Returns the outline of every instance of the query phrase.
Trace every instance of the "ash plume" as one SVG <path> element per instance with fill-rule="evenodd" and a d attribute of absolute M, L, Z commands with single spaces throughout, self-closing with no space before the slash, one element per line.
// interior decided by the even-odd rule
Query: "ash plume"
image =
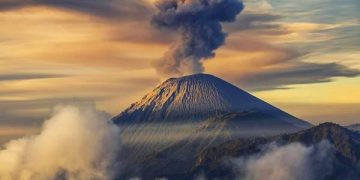
<path fill-rule="evenodd" d="M 225 40 L 227 34 L 222 30 L 222 23 L 235 21 L 237 15 L 241 12 L 244 7 L 243 3 L 238 0 L 158 0 L 155 4 L 159 12 L 152 17 L 152 24 L 156 27 L 175 31 L 178 35 L 177 40 L 173 43 L 165 54 L 163 58 L 155 62 L 154 65 L 158 73 L 163 76 L 180 76 L 190 74 L 204 72 L 203 61 L 213 57 L 215 55 L 214 51 L 224 44 Z"/>

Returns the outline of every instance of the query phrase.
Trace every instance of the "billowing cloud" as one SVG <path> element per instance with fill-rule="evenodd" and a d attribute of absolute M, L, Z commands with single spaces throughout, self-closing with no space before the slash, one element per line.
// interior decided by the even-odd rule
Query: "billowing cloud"
<path fill-rule="evenodd" d="M 305 179 L 310 180 L 323 179 L 332 169 L 331 163 L 333 151 L 332 147 L 327 141 L 323 141 L 318 144 L 307 147 L 299 143 L 294 143 L 283 146 L 272 145 L 266 150 L 258 155 L 247 157 L 243 157 L 233 160 L 235 167 L 235 171 L 237 171 L 237 179 L 254 180 L 261 180 L 265 179 L 272 180 L 301 180 Z"/>
<path fill-rule="evenodd" d="M 103 180 L 110 179 L 116 173 L 113 169 L 117 167 L 114 162 L 121 147 L 119 137 L 120 130 L 117 126 L 108 121 L 109 117 L 106 113 L 97 110 L 92 106 L 81 106 L 67 105 L 56 108 L 52 117 L 44 123 L 41 132 L 37 135 L 14 140 L 6 144 L 4 149 L 0 150 L 0 179 L 6 180 L 19 179 L 27 180 L 40 179 L 66 179 L 70 180 L 103 179 Z"/>
<path fill-rule="evenodd" d="M 234 21 L 243 8 L 242 2 L 235 0 L 222 0 L 218 1 L 208 0 L 203 1 L 199 0 L 160 0 L 155 4 L 159 11 L 152 17 L 152 22 L 156 27 L 175 30 L 179 35 L 177 41 L 172 44 L 169 50 L 162 59 L 154 63 L 155 67 L 160 75 L 167 76 L 176 76 L 195 73 L 199 73 L 205 71 L 201 61 L 214 57 L 214 51 L 222 45 L 225 41 L 226 33 L 223 32 L 221 23 Z"/>

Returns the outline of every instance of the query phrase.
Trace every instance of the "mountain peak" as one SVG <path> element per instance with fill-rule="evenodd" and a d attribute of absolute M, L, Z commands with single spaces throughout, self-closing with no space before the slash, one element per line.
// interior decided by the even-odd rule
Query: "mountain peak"
<path fill-rule="evenodd" d="M 180 80 L 185 81 L 189 81 L 197 79 L 216 79 L 221 80 L 221 79 L 213 75 L 209 74 L 201 73 L 196 74 L 188 75 L 176 78 L 170 78 L 164 82 L 173 81 L 178 81 Z"/>
<path fill-rule="evenodd" d="M 315 127 L 314 128 L 318 130 L 322 129 L 333 130 L 347 130 L 347 129 L 338 124 L 330 122 L 324 122 L 326 123 L 322 123 Z"/>
<path fill-rule="evenodd" d="M 308 129 L 292 134 L 282 136 L 282 139 L 283 138 L 294 141 L 299 141 L 305 144 L 309 144 L 318 143 L 323 140 L 325 139 L 336 145 L 341 145 L 345 147 L 352 143 L 348 142 L 355 140 L 353 139 L 358 139 L 360 138 L 360 134 L 359 134 L 339 125 L 334 123 L 326 122 L 315 127 Z M 360 144 L 360 141 L 356 143 Z M 360 157 L 360 153 L 358 156 Z"/>
<path fill-rule="evenodd" d="M 186 83 L 193 82 L 202 83 L 209 82 L 213 83 L 218 82 L 227 82 L 213 75 L 209 74 L 200 73 L 198 74 L 194 74 L 180 77 L 174 78 L 170 78 L 163 82 L 162 85 L 169 83 Z"/>
<path fill-rule="evenodd" d="M 332 135 L 340 133 L 340 132 L 345 133 L 349 133 L 349 130 L 346 128 L 341 126 L 341 125 L 334 123 L 330 122 L 326 122 L 321 124 L 311 129 L 307 130 L 308 131 L 319 132 L 325 135 L 327 134 Z"/>

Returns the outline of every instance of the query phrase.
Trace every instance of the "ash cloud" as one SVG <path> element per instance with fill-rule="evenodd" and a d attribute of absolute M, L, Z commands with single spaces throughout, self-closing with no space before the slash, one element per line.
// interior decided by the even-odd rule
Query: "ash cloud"
<path fill-rule="evenodd" d="M 204 68 L 202 62 L 215 56 L 214 51 L 224 44 L 225 40 L 227 34 L 223 30 L 221 23 L 228 22 L 232 22 L 236 20 L 236 16 L 241 12 L 244 7 L 242 2 L 237 0 L 159 0 L 155 4 L 159 12 L 152 17 L 152 24 L 156 27 L 162 29 L 168 29 L 176 31 L 178 35 L 177 39 L 170 47 L 162 59 L 155 62 L 154 65 L 158 73 L 163 76 L 179 76 L 183 75 L 203 72 Z"/>
<path fill-rule="evenodd" d="M 273 144 L 270 145 L 260 154 L 248 157 L 243 157 L 233 160 L 235 166 L 235 170 L 237 175 L 237 179 L 252 180 L 261 180 L 265 179 L 272 180 L 301 180 L 305 179 L 310 180 L 324 179 L 332 169 L 332 162 L 333 146 L 327 141 L 323 141 L 315 145 L 308 146 L 298 143 L 294 143 L 284 146 L 280 146 Z"/>
<path fill-rule="evenodd" d="M 14 140 L 6 144 L 0 152 L 0 179 L 8 180 L 15 179 L 29 180 L 38 179 L 55 179 L 82 180 L 93 179 L 102 180 L 111 179 L 115 174 L 115 170 L 117 166 L 115 160 L 121 146 L 119 139 L 120 130 L 117 126 L 112 124 L 108 121 L 109 117 L 106 113 L 96 110 L 94 106 L 88 105 L 76 106 L 70 105 L 56 107 L 53 116 L 45 122 L 40 133 L 37 135 Z"/>

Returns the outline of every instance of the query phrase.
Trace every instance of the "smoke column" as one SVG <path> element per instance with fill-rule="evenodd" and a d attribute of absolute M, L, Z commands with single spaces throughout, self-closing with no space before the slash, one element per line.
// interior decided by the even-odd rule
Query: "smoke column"
<path fill-rule="evenodd" d="M 152 24 L 159 29 L 163 28 L 176 31 L 178 33 L 178 37 L 165 54 L 163 58 L 154 63 L 154 65 L 158 73 L 163 76 L 179 76 L 189 74 L 204 72 L 203 61 L 205 60 L 214 57 L 214 51 L 225 43 L 226 32 L 223 32 L 221 23 L 226 22 L 232 22 L 236 20 L 236 16 L 241 12 L 244 7 L 242 2 L 238 0 L 160 0 L 155 3 L 155 5 L 159 11 L 152 18 Z"/>
<path fill-rule="evenodd" d="M 56 108 L 55 112 L 51 118 L 45 122 L 40 133 L 37 135 L 23 138 L 9 142 L 0 152 L 0 180 L 43 180 L 51 179 L 82 180 L 106 180 L 111 179 L 116 175 L 115 173 L 118 169 L 115 161 L 121 146 L 119 139 L 120 131 L 118 126 L 112 124 L 108 121 L 109 117 L 106 113 L 96 110 L 94 106 L 80 106 L 69 105 Z"/>

